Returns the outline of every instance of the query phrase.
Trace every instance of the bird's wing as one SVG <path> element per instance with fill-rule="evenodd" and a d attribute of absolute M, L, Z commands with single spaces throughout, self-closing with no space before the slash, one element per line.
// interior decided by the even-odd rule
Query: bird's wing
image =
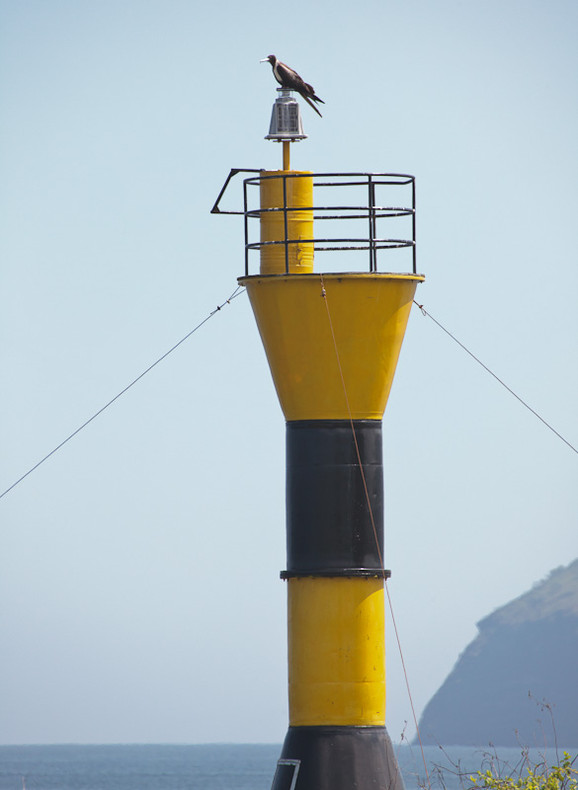
<path fill-rule="evenodd" d="M 297 72 L 296 72 L 284 63 L 277 61 L 277 67 L 278 73 L 284 83 L 296 89 L 297 85 L 304 84 L 304 82 Z"/>

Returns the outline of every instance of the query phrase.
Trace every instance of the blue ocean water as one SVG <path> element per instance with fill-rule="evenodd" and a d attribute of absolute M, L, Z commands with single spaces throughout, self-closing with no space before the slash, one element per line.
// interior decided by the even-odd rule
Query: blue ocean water
<path fill-rule="evenodd" d="M 0 790 L 115 790 L 270 790 L 281 746 L 275 745 L 220 745 L 68 745 L 0 746 Z M 429 785 L 432 789 L 459 790 L 467 786 L 460 778 L 481 768 L 489 756 L 482 750 L 460 747 L 443 750 L 438 747 L 425 747 L 424 753 L 428 767 Z M 404 745 L 394 748 L 407 790 L 429 787 L 420 748 Z M 508 749 L 500 748 L 497 756 L 514 768 L 520 761 L 522 750 L 517 748 Z M 556 761 L 555 751 L 551 748 L 545 757 L 551 763 Z M 538 763 L 544 756 L 537 753 L 531 757 Z"/>

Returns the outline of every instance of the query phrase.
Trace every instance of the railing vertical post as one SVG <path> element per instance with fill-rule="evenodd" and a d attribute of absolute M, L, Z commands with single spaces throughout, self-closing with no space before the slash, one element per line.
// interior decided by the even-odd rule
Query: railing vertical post
<path fill-rule="evenodd" d="M 286 274 L 290 273 L 289 272 L 289 256 L 288 252 L 289 248 L 288 243 L 288 228 L 287 205 L 287 181 L 286 183 L 287 176 L 283 174 L 283 202 L 284 224 L 284 233 L 285 255 L 285 266 Z"/>
<path fill-rule="evenodd" d="M 244 219 L 245 254 L 245 276 L 249 276 L 249 267 L 248 256 L 249 252 L 248 243 L 249 245 L 248 236 L 248 217 L 247 194 L 247 178 L 243 182 Z"/>
<path fill-rule="evenodd" d="M 415 198 L 416 194 L 415 185 L 415 178 L 412 178 L 412 236 L 413 246 L 412 250 L 413 254 L 413 273 L 416 274 L 417 272 L 416 257 L 416 211 Z"/>
<path fill-rule="evenodd" d="M 369 248 L 370 272 L 375 272 L 377 268 L 375 242 L 376 225 L 375 214 L 375 185 L 372 179 L 372 175 L 368 173 L 368 195 L 369 209 L 368 213 L 369 223 Z"/>

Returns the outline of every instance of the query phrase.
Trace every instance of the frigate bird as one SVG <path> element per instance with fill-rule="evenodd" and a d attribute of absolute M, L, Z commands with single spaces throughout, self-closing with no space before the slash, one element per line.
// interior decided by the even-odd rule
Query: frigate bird
<path fill-rule="evenodd" d="M 271 64 L 274 76 L 278 83 L 283 87 L 298 92 L 307 103 L 322 117 L 320 112 L 313 102 L 325 103 L 317 96 L 313 87 L 304 81 L 298 73 L 282 62 L 278 60 L 275 55 L 270 55 L 259 62 L 268 62 Z"/>

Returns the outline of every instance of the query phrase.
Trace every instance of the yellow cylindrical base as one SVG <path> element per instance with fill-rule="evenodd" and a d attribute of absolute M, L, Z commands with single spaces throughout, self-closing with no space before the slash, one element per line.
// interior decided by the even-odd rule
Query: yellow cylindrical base
<path fill-rule="evenodd" d="M 385 649 L 384 626 L 384 581 L 378 578 L 329 578 L 308 577 L 288 579 L 289 710 L 290 726 L 385 726 Z"/>
<path fill-rule="evenodd" d="M 261 173 L 260 191 L 261 207 L 260 234 L 261 242 L 282 242 L 278 244 L 267 244 L 261 248 L 260 274 L 312 273 L 314 242 L 301 242 L 300 239 L 313 239 L 313 178 L 305 176 L 294 178 L 285 176 L 308 171 L 265 171 Z M 292 210 L 286 212 L 287 220 L 287 231 L 286 233 L 284 207 Z M 277 211 L 267 211 L 267 209 L 280 209 Z M 291 243 L 285 245 L 286 238 Z M 284 200 L 284 180 L 285 184 L 285 203 Z M 278 178 L 266 178 L 278 175 Z"/>

